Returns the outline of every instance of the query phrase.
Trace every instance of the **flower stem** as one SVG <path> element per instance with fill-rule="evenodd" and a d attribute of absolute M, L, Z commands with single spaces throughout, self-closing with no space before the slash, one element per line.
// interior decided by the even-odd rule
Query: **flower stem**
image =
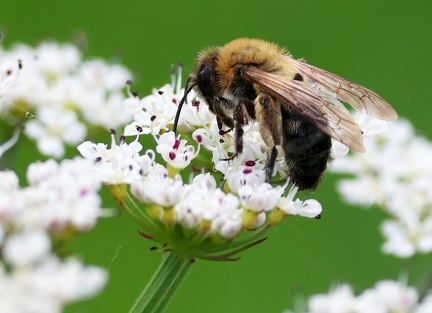
<path fill-rule="evenodd" d="M 130 310 L 129 313 L 152 313 L 163 312 L 164 308 L 171 298 L 179 285 L 180 285 L 190 268 L 192 263 L 189 259 L 174 252 L 169 252 L 165 254 L 161 264 L 147 285 L 139 296 Z"/>

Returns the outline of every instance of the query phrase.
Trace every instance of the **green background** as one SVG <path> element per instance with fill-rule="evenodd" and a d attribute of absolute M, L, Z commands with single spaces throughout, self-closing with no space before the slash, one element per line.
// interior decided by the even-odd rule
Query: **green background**
<path fill-rule="evenodd" d="M 193 66 L 197 52 L 208 46 L 220 45 L 242 36 L 263 38 L 287 47 L 295 57 L 303 57 L 310 63 L 369 87 L 383 96 L 396 108 L 400 115 L 412 121 L 419 133 L 432 139 L 431 114 L 432 1 L 379 1 L 375 0 L 349 1 L 344 0 L 322 1 L 301 0 L 295 1 L 130 1 L 82 1 L 34 1 L 0 0 L 0 29 L 5 47 L 19 41 L 34 45 L 43 40 L 70 41 L 85 32 L 88 40 L 85 55 L 120 61 L 135 73 L 135 88 L 142 96 L 170 81 L 170 66 L 180 61 L 184 63 L 185 77 Z M 321 220 L 297 218 L 288 219 L 270 232 L 266 242 L 242 254 L 241 261 L 230 263 L 197 261 L 166 312 L 279 312 L 293 307 L 296 300 L 314 293 L 325 292 L 337 282 L 350 282 L 358 293 L 381 279 L 395 279 L 408 271 L 411 283 L 416 284 L 431 264 L 431 254 L 407 261 L 383 255 L 380 251 L 382 240 L 378 226 L 386 216 L 375 209 L 367 210 L 351 207 L 343 203 L 335 190 L 336 177 L 328 174 L 319 190 L 309 196 L 317 199 L 323 204 L 324 212 Z M 66 312 L 127 312 L 161 260 L 160 252 L 148 250 L 152 244 L 138 235 L 138 228 L 129 216 L 122 214 L 114 218 L 101 220 L 93 231 L 80 237 L 69 249 L 79 254 L 86 262 L 109 268 L 110 282 L 99 297 L 67 307 Z M 20 174 L 34 158 L 21 148 L 15 168 Z M 104 206 L 114 206 L 108 196 Z"/>

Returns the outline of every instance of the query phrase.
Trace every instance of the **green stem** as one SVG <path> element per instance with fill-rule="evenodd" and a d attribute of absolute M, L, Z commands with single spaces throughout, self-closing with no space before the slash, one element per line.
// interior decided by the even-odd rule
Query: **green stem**
<path fill-rule="evenodd" d="M 190 268 L 192 263 L 188 258 L 179 255 L 174 252 L 166 252 L 161 264 L 147 285 L 139 296 L 130 310 L 129 313 L 156 313 L 163 312 L 164 308 L 171 298 L 179 285 L 180 285 Z"/>

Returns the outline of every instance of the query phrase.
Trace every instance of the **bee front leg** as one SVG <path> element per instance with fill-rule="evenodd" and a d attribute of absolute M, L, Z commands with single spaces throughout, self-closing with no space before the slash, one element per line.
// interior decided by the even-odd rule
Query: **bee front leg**
<path fill-rule="evenodd" d="M 266 182 L 272 177 L 275 164 L 278 153 L 276 146 L 281 145 L 282 141 L 282 128 L 281 105 L 273 97 L 265 93 L 260 93 L 255 100 L 255 108 L 256 118 L 259 124 L 259 129 L 261 136 L 266 144 L 270 148 L 267 152 L 265 169 L 266 177 Z"/>
<path fill-rule="evenodd" d="M 228 158 L 222 160 L 231 160 L 235 158 L 235 157 L 243 152 L 243 136 L 244 132 L 243 127 L 245 124 L 245 119 L 243 105 L 240 103 L 234 107 L 233 117 L 234 131 L 235 152 L 232 156 Z"/>
<path fill-rule="evenodd" d="M 225 111 L 229 106 L 229 101 L 223 98 L 215 98 L 214 100 L 214 104 L 212 108 L 212 112 L 217 116 L 217 123 L 219 131 L 219 133 L 221 136 L 227 133 L 233 129 L 234 125 L 233 119 L 226 114 Z M 224 125 L 228 128 L 227 130 L 223 130 L 223 125 Z"/>

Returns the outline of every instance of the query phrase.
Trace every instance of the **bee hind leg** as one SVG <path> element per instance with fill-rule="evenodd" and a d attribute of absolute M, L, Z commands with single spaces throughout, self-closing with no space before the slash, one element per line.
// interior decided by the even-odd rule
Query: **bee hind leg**
<path fill-rule="evenodd" d="M 266 158 L 265 169 L 266 181 L 268 182 L 272 177 L 274 168 L 278 153 L 276 146 L 274 146 L 268 150 L 267 153 Z"/>
<path fill-rule="evenodd" d="M 260 134 L 265 143 L 270 148 L 267 152 L 265 168 L 266 180 L 269 181 L 272 177 L 278 153 L 277 146 L 282 144 L 282 134 L 281 111 L 280 103 L 276 101 L 273 97 L 263 92 L 256 97 L 255 102 L 255 108 L 256 118 L 258 122 Z"/>

